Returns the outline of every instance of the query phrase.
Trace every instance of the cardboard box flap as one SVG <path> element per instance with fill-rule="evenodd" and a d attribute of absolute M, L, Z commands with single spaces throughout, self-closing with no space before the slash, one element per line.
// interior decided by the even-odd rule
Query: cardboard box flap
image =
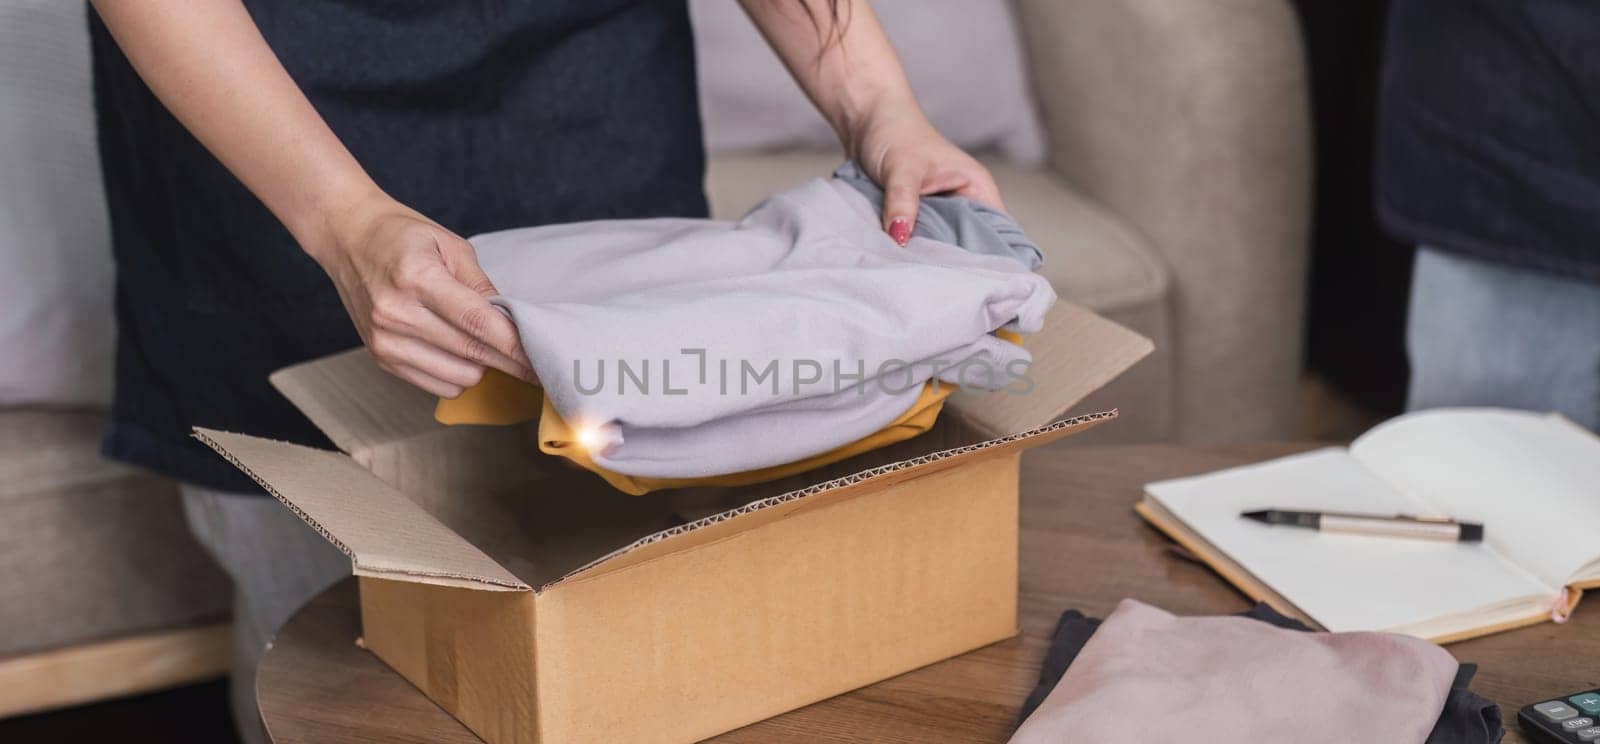
<path fill-rule="evenodd" d="M 410 500 L 350 459 L 337 453 L 239 434 L 196 428 L 195 436 L 243 471 L 352 560 L 354 574 L 436 585 L 489 590 L 528 590 L 529 586 Z"/>
<path fill-rule="evenodd" d="M 1113 410 L 1084 415 L 1047 424 L 1031 430 L 887 464 L 764 499 L 646 536 L 595 560 L 540 588 L 541 592 L 559 585 L 609 573 L 662 556 L 728 537 L 807 509 L 849 498 L 865 487 L 881 488 L 903 480 L 927 475 L 973 461 L 995 457 L 1044 444 L 1075 433 L 1116 417 L 1117 412 Z"/>
<path fill-rule="evenodd" d="M 995 438 L 1039 428 L 1070 412 L 1075 405 L 1153 351 L 1152 341 L 1084 308 L 1060 300 L 1048 311 L 1042 331 L 1026 337 L 1025 344 L 1034 358 L 1026 373 L 1032 386 L 1023 391 L 1024 382 L 1013 383 L 1012 390 L 989 392 L 962 389 L 951 396 L 947 405 L 971 425 Z"/>
<path fill-rule="evenodd" d="M 445 428 L 434 420 L 435 397 L 381 370 L 363 346 L 348 351 L 288 367 L 270 374 L 269 381 L 339 448 L 366 465 L 370 450 L 383 444 Z"/>

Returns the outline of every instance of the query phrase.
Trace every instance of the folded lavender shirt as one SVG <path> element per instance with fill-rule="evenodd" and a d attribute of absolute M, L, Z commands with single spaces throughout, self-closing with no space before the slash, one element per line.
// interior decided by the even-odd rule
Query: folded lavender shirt
<path fill-rule="evenodd" d="M 1002 326 L 1025 333 L 1037 330 L 1055 297 L 1049 282 L 1012 258 L 970 251 L 919 235 L 900 248 L 882 231 L 876 210 L 866 197 L 844 181 L 815 179 L 769 198 L 738 222 L 680 219 L 603 221 L 511 230 L 472 237 L 480 262 L 501 293 L 494 301 L 512 316 L 550 401 L 566 421 L 586 431 L 594 462 L 619 473 L 650 477 L 697 477 L 739 472 L 792 462 L 847 444 L 884 427 L 911 407 L 930 378 L 993 390 L 1013 384 L 1030 359 L 1025 349 L 991 335 Z"/>
<path fill-rule="evenodd" d="M 1368 742 L 1423 744 L 1439 718 L 1457 672 L 1458 662 L 1444 649 L 1416 638 L 1388 633 L 1308 633 L 1275 627 L 1246 617 L 1180 617 L 1133 600 L 1124 600 L 1096 631 L 1051 692 L 1010 740 L 1014 744 L 1057 744 L 1082 741 L 1109 744 L 1161 741 L 1293 742 L 1301 744 Z"/>

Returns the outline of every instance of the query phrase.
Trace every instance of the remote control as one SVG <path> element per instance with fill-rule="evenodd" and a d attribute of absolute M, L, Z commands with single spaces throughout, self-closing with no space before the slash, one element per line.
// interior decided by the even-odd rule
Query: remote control
<path fill-rule="evenodd" d="M 1546 700 L 1523 707 L 1518 714 L 1519 723 L 1526 734 L 1534 741 L 1550 744 L 1581 744 L 1591 742 L 1600 742 L 1600 689 L 1592 689 Z"/>

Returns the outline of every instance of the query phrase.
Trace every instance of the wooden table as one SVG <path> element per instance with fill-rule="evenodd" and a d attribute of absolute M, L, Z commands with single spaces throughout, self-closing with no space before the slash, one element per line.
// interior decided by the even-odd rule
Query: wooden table
<path fill-rule="evenodd" d="M 1172 447 L 1074 448 L 1058 443 L 1027 454 L 1022 472 L 1020 636 L 725 734 L 717 742 L 1003 742 L 1010 736 L 1019 705 L 1034 684 L 1050 631 L 1062 610 L 1077 609 L 1102 618 L 1124 597 L 1133 597 L 1179 614 L 1233 613 L 1251 603 L 1206 568 L 1184 559 L 1131 512 L 1145 482 L 1280 456 L 1313 446 L 1286 444 L 1209 448 Z M 346 581 L 313 600 L 289 621 L 261 661 L 257 693 L 265 727 L 276 744 L 367 742 L 476 743 L 480 740 L 378 660 L 353 644 L 359 632 L 354 581 Z M 1517 708 L 1542 698 L 1600 684 L 1600 608 L 1582 606 L 1567 625 L 1545 624 L 1449 646 L 1458 659 L 1481 664 L 1473 689 L 1499 703 L 1507 719 L 1507 742 L 1523 742 L 1513 721 Z"/>

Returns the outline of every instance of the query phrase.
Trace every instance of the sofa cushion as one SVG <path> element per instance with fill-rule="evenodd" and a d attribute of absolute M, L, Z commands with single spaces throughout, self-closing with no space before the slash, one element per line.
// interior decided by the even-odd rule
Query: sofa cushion
<path fill-rule="evenodd" d="M 103 460 L 98 453 L 103 416 L 93 413 L 34 410 L 4 410 L 0 412 L 0 657 L 169 628 L 212 622 L 226 618 L 232 595 L 228 580 L 190 536 L 172 481 Z"/>
<path fill-rule="evenodd" d="M 85 3 L 26 2 L 0 4 L 0 133 L 0 225 L 0 405 L 31 403 L 103 405 L 110 399 L 113 342 L 112 285 L 113 266 L 95 135 Z"/>
<path fill-rule="evenodd" d="M 1174 382 L 1171 369 L 1170 276 L 1165 263 L 1144 237 L 1114 214 L 1084 197 L 1053 172 L 994 160 L 986 160 L 1010 212 L 1046 254 L 1042 271 L 1063 298 L 1090 308 L 1151 338 L 1158 351 L 1082 404 L 1079 411 L 1121 407 L 1119 422 L 1086 433 L 1083 440 L 1101 443 L 1163 440 L 1170 434 Z M 818 150 L 777 153 L 721 153 L 709 157 L 706 189 L 714 217 L 734 220 L 767 196 L 809 177 L 828 176 L 842 159 L 836 151 Z"/>

